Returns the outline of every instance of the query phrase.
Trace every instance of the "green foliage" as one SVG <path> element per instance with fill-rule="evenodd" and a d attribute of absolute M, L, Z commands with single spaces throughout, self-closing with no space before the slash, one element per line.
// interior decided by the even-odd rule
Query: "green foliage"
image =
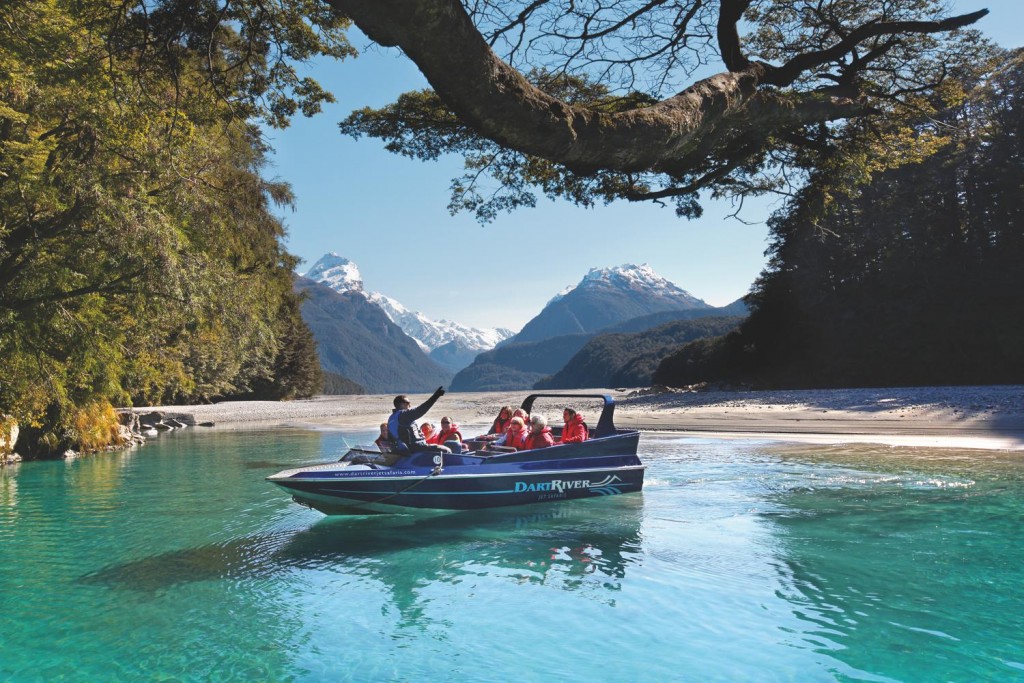
<path fill-rule="evenodd" d="M 76 407 L 71 420 L 72 432 L 71 441 L 76 450 L 87 452 L 99 450 L 107 446 L 119 443 L 119 431 L 120 423 L 114 407 L 107 401 L 103 399 L 97 399 Z"/>
<path fill-rule="evenodd" d="M 315 375 L 298 380 L 296 361 L 283 358 L 298 315 L 291 288 L 293 258 L 282 249 L 283 227 L 270 211 L 272 202 L 289 201 L 288 188 L 261 179 L 267 149 L 251 119 L 261 116 L 280 126 L 291 105 L 312 112 L 324 95 L 314 85 L 295 80 L 286 62 L 326 50 L 345 52 L 334 27 L 318 37 L 306 23 L 288 20 L 270 43 L 252 51 L 277 21 L 265 15 L 217 33 L 215 44 L 194 42 L 211 12 L 223 10 L 211 3 L 153 3 L 115 6 L 93 1 L 68 4 L 39 1 L 2 4 L 0 17 L 0 271 L 0 407 L 29 429 L 22 433 L 26 452 L 49 452 L 75 442 L 75 414 L 84 406 L 114 403 L 204 400 L 279 385 L 278 396 L 312 393 L 320 382 Z M 341 20 L 323 15 L 316 20 L 340 28 Z M 285 3 L 282 7 L 313 8 L 313 3 Z M 230 4 L 232 13 L 243 11 L 246 3 Z"/>
<path fill-rule="evenodd" d="M 678 320 L 636 333 L 626 334 L 601 334 L 592 339 L 558 372 L 535 385 L 535 389 L 560 389 L 635 386 L 649 386 L 660 361 L 685 344 L 700 338 L 717 337 L 733 329 L 743 320 L 739 317 L 702 317 L 692 320 Z"/>
<path fill-rule="evenodd" d="M 323 386 L 322 393 L 329 395 L 358 395 L 367 393 L 365 389 L 357 383 L 339 374 L 326 371 L 323 371 Z"/>
<path fill-rule="evenodd" d="M 1024 55 L 1008 55 L 1001 67 L 936 117 L 922 121 L 918 128 L 927 132 L 937 125 L 944 127 L 949 142 L 924 159 L 876 174 L 869 183 L 840 185 L 836 178 L 850 178 L 839 159 L 821 168 L 809 186 L 770 222 L 773 233 L 770 265 L 747 300 L 755 310 L 739 332 L 711 345 L 692 346 L 660 366 L 657 381 L 673 384 L 741 377 L 765 385 L 814 386 L 848 386 L 951 383 L 1008 383 L 1024 381 L 1024 268 L 1024 194 Z M 849 163 L 860 166 L 864 157 L 853 154 Z"/>
<path fill-rule="evenodd" d="M 576 173 L 556 163 L 509 149 L 481 136 L 458 119 L 431 89 L 401 94 L 395 103 L 379 109 L 365 108 L 353 112 L 340 126 L 341 133 L 357 138 L 364 135 L 385 140 L 385 150 L 411 158 L 434 161 L 444 154 L 458 154 L 464 157 L 466 174 L 452 180 L 449 210 L 453 215 L 461 211 L 470 211 L 482 224 L 492 221 L 501 213 L 536 205 L 535 187 L 550 199 L 562 198 L 582 206 L 592 206 L 599 202 L 608 203 L 628 193 L 650 189 L 641 177 L 611 172 Z M 649 105 L 654 100 L 641 92 L 631 92 L 624 96 L 612 95 L 605 86 L 583 78 L 534 70 L 526 76 L 538 86 L 568 102 L 587 105 L 597 110 L 611 112 Z"/>

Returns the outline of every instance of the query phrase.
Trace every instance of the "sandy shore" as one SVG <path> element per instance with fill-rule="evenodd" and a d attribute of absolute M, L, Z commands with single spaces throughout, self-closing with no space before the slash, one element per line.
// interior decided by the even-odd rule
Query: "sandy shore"
<path fill-rule="evenodd" d="M 982 386 L 778 391 L 710 391 L 632 396 L 633 390 L 588 390 L 584 393 L 610 393 L 616 400 L 616 425 L 648 431 L 672 431 L 702 436 L 770 439 L 832 443 L 867 442 L 894 445 L 992 449 L 1024 451 L 1024 386 Z M 212 422 L 223 428 L 268 427 L 294 427 L 372 429 L 390 413 L 393 396 L 371 395 L 363 396 L 333 396 L 286 402 L 245 401 L 193 406 L 165 406 L 137 409 L 138 413 L 155 410 L 188 422 Z M 517 407 L 528 392 L 447 393 L 425 419 L 437 423 L 443 415 L 450 415 L 470 432 L 487 425 L 503 404 Z M 568 398 L 564 401 L 539 399 L 536 409 L 555 421 L 563 404 L 576 406 L 595 424 L 598 403 Z M 428 395 L 409 395 L 415 405 Z"/>

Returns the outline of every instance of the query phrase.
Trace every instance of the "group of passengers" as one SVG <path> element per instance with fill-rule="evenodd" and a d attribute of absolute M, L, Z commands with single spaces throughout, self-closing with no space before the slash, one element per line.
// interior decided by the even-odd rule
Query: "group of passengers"
<path fill-rule="evenodd" d="M 446 391 L 440 386 L 423 404 L 413 409 L 406 395 L 395 396 L 394 409 L 388 421 L 380 424 L 380 435 L 375 442 L 382 452 L 433 450 L 445 453 L 459 453 L 468 450 L 458 425 L 449 415 L 442 417 L 439 431 L 428 421 L 419 426 L 416 421 L 424 415 Z M 499 412 L 487 433 L 472 439 L 481 444 L 480 449 L 507 450 L 531 450 L 562 444 L 583 442 L 589 437 L 588 429 L 582 415 L 567 406 L 563 411 L 564 425 L 560 439 L 556 442 L 545 417 L 539 414 L 529 415 L 523 410 L 504 406 Z"/>

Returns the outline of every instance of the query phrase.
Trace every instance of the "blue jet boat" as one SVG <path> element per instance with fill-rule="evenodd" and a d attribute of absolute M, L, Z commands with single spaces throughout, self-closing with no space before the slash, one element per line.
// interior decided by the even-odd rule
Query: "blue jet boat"
<path fill-rule="evenodd" d="M 295 501 L 328 514 L 361 514 L 398 511 L 402 508 L 458 510 L 500 507 L 635 492 L 642 490 L 645 467 L 637 457 L 639 432 L 614 427 L 614 399 L 608 394 L 532 394 L 525 399 L 521 407 L 529 414 L 537 398 L 582 398 L 603 400 L 603 408 L 597 424 L 586 441 L 530 450 L 504 452 L 477 441 L 466 441 L 469 451 L 456 454 L 421 451 L 402 453 L 382 453 L 375 447 L 351 448 L 338 462 L 288 469 L 266 479 L 292 494 Z M 562 427 L 551 428 L 557 441 Z"/>

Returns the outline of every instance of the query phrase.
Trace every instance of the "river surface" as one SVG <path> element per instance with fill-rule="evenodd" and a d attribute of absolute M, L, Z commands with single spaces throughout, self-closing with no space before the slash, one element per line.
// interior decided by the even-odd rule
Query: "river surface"
<path fill-rule="evenodd" d="M 652 681 L 1024 681 L 1024 466 L 1020 454 L 855 446 L 815 446 L 644 434 L 639 450 L 648 470 L 643 493 L 480 512 L 330 518 L 296 504 L 263 477 L 294 465 L 338 459 L 348 442 L 368 442 L 374 435 L 354 432 L 184 430 L 162 436 L 141 449 L 63 462 L 30 462 L 0 471 L 0 681 Z"/>

